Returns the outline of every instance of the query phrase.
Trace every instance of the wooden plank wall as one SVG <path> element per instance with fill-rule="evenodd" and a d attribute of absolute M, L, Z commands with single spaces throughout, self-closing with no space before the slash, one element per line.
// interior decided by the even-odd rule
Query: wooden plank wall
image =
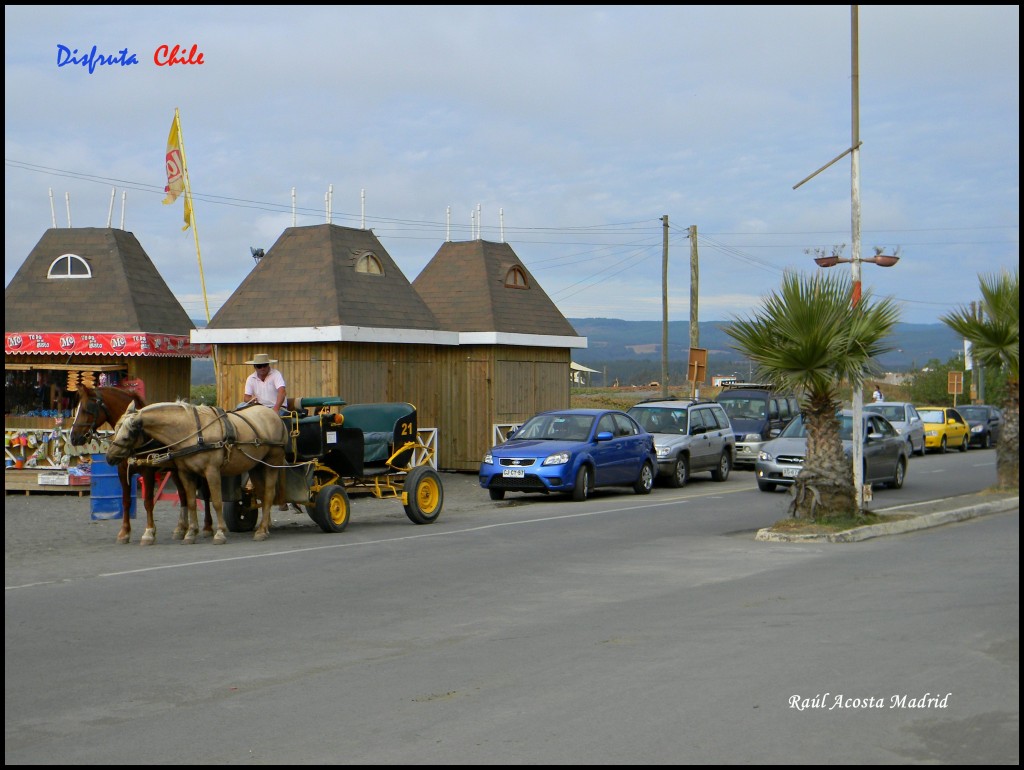
<path fill-rule="evenodd" d="M 546 409 L 568 408 L 570 401 L 569 367 L 571 350 L 535 347 L 445 346 L 354 343 L 265 345 L 217 345 L 218 406 L 230 410 L 242 400 L 244 383 L 253 367 L 244 363 L 260 352 L 269 354 L 286 379 L 289 397 L 337 395 L 349 403 L 408 402 L 417 407 L 418 427 L 438 429 L 437 465 L 440 470 L 477 471 L 483 454 L 491 445 L 492 426 L 496 423 L 518 423 Z"/>

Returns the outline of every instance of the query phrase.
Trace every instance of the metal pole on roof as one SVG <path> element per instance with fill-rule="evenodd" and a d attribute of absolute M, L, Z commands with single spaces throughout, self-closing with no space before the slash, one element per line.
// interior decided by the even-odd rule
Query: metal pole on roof
<path fill-rule="evenodd" d="M 108 209 L 108 213 L 107 228 L 112 228 L 112 218 L 113 208 L 116 196 L 116 187 L 112 188 L 110 203 Z"/>

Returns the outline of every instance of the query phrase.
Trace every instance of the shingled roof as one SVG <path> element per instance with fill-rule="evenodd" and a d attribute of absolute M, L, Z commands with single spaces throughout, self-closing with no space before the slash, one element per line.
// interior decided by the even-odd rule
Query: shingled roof
<path fill-rule="evenodd" d="M 5 332 L 101 332 L 122 333 L 139 332 L 188 336 L 194 325 L 132 232 L 112 228 L 56 228 L 47 230 L 5 289 Z M 92 278 L 48 279 L 49 268 L 59 257 L 70 254 L 81 257 L 89 267 Z"/>
<path fill-rule="evenodd" d="M 348 326 L 429 330 L 439 329 L 436 319 L 372 231 L 328 224 L 287 228 L 208 324 L 207 330 L 230 329 Z M 380 274 L 357 271 L 357 263 L 374 257 L 382 270 Z"/>
<path fill-rule="evenodd" d="M 495 332 L 577 337 L 576 332 L 507 243 L 474 240 L 465 242 L 445 242 L 414 282 L 413 287 L 431 309 L 442 329 L 463 332 Z"/>

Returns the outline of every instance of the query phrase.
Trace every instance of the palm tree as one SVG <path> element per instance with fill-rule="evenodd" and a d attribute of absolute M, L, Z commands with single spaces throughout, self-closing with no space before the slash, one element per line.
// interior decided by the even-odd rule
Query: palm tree
<path fill-rule="evenodd" d="M 804 467 L 794 484 L 790 513 L 793 517 L 814 519 L 847 514 L 859 514 L 853 482 L 852 464 L 843 450 L 836 413 L 841 404 L 840 387 L 844 381 L 856 386 L 878 371 L 873 359 L 893 348 L 882 344 L 898 320 L 898 309 L 889 298 L 872 303 L 871 293 L 865 293 L 856 305 L 851 307 L 852 281 L 843 274 L 816 274 L 813 278 L 787 273 L 778 292 L 767 297 L 763 308 L 750 319 L 737 319 L 724 330 L 737 342 L 735 348 L 753 360 L 757 368 L 757 376 L 783 390 L 800 393 L 808 437 Z"/>
<path fill-rule="evenodd" d="M 984 365 L 1002 368 L 1007 374 L 1007 391 L 1004 406 L 1004 427 L 997 444 L 997 471 L 998 487 L 1013 490 L 1019 486 L 1019 273 L 1005 271 L 1000 275 L 978 276 L 982 298 L 980 316 L 961 306 L 952 313 L 940 317 L 941 321 L 972 343 L 974 355 Z"/>

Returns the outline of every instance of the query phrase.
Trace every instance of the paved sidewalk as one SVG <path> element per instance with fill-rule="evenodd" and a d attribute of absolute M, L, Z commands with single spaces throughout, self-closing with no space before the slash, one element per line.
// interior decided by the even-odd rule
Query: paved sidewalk
<path fill-rule="evenodd" d="M 947 524 L 989 514 L 1019 510 L 1019 493 L 981 492 L 975 494 L 937 500 L 872 511 L 881 516 L 900 516 L 890 521 L 829 534 L 790 534 L 773 531 L 769 528 L 759 530 L 755 539 L 759 541 L 778 542 L 824 542 L 843 543 L 856 542 L 872 538 L 903 533 Z"/>

